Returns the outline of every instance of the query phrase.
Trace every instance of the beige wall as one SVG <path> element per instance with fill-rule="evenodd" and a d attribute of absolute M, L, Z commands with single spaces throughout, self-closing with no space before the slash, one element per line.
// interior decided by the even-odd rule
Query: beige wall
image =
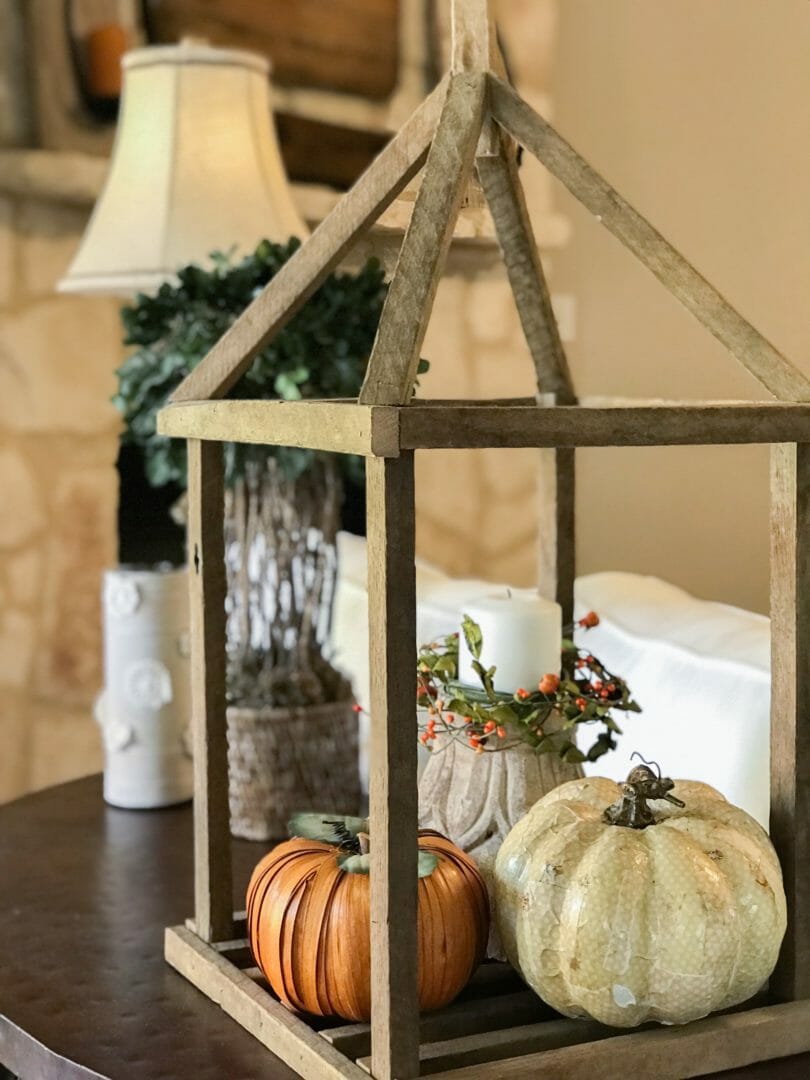
<path fill-rule="evenodd" d="M 558 28 L 552 89 L 556 124 L 572 143 L 782 350 L 810 371 L 810 4 L 805 0 L 677 0 L 558 0 Z M 618 568 L 661 575 L 701 595 L 764 610 L 767 604 L 767 453 L 762 447 L 581 451 L 578 548 L 581 571 Z M 557 207 L 572 218 L 573 240 L 556 261 L 555 288 L 578 296 L 578 340 L 570 349 L 579 392 L 692 397 L 758 397 L 757 385 L 625 251 L 564 192 L 556 192 Z"/>

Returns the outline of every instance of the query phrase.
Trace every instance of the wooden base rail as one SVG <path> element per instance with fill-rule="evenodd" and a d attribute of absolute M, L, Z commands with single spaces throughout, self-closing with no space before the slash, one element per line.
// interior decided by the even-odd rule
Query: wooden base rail
<path fill-rule="evenodd" d="M 810 1050 L 810 1001 L 763 1006 L 757 998 L 749 1008 L 709 1017 L 683 1027 L 665 1028 L 651 1024 L 628 1034 L 593 1022 L 562 1018 L 527 989 L 508 964 L 484 963 L 455 1003 L 420 1018 L 419 1075 L 461 1080 L 467 1077 L 489 1079 L 547 1075 L 557 1080 L 624 1080 L 632 1074 L 675 1080 Z M 246 939 L 207 944 L 185 926 L 166 929 L 166 957 L 169 963 L 304 1078 L 367 1078 L 371 1070 L 371 1025 L 312 1020 L 294 1014 L 277 1000 L 251 958 Z"/>

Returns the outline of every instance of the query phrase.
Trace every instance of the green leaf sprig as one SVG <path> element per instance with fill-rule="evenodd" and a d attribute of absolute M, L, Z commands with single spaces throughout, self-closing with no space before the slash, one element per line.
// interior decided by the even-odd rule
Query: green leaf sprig
<path fill-rule="evenodd" d="M 466 615 L 461 626 L 481 687 L 472 687 L 458 681 L 459 633 L 450 635 L 420 648 L 417 665 L 417 702 L 423 718 L 418 721 L 419 739 L 426 748 L 439 752 L 455 740 L 478 753 L 499 752 L 526 744 L 537 753 L 557 753 L 566 762 L 594 761 L 616 746 L 616 736 L 622 733 L 613 714 L 617 712 L 641 712 L 624 680 L 611 672 L 587 649 L 577 645 L 572 638 L 576 629 L 587 630 L 599 624 L 598 616 L 593 611 L 567 629 L 562 645 L 561 674 L 543 673 L 534 689 L 518 688 L 511 695 L 494 690 L 495 667 L 485 665 L 483 636 L 480 627 Z M 574 731 L 583 724 L 600 724 L 603 728 L 587 751 L 581 750 L 575 743 Z"/>
<path fill-rule="evenodd" d="M 154 295 L 141 294 L 121 311 L 126 343 L 136 348 L 117 371 L 118 389 L 112 400 L 124 419 L 124 440 L 142 448 L 147 479 L 156 488 L 171 482 L 186 486 L 185 440 L 174 440 L 156 433 L 156 416 L 176 387 L 201 360 L 248 305 L 301 246 L 294 237 L 286 245 L 262 241 L 253 252 L 237 262 L 229 254 L 213 253 L 210 266 L 189 265 L 178 271 L 176 281 L 163 284 Z M 356 398 L 361 386 L 387 291 L 383 268 L 372 258 L 358 271 L 331 274 L 295 316 L 273 337 L 230 392 L 231 397 L 249 399 Z M 227 483 L 243 475 L 248 461 L 274 455 L 290 480 L 309 470 L 315 451 L 227 444 L 225 454 Z M 362 459 L 340 456 L 353 481 L 362 482 Z M 427 361 L 420 362 L 420 374 L 427 370 Z"/>

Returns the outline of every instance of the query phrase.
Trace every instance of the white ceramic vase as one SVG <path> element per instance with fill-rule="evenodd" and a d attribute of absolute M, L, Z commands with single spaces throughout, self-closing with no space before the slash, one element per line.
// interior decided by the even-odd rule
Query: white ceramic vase
<path fill-rule="evenodd" d="M 105 572 L 103 587 L 104 663 L 105 686 L 96 703 L 96 718 L 101 728 L 105 751 L 104 800 L 114 806 L 133 809 L 157 808 L 190 800 L 193 788 L 190 734 L 190 678 L 188 581 L 186 569 L 167 566 L 152 569 L 118 568 Z"/>

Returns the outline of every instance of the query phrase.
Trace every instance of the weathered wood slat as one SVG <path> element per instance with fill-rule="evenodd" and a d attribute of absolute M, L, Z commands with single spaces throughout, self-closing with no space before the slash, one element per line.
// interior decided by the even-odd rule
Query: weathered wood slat
<path fill-rule="evenodd" d="M 531 398 L 494 402 L 434 401 L 418 399 L 406 407 L 362 406 L 346 401 L 290 402 L 266 401 L 179 402 L 160 411 L 159 428 L 162 433 L 192 438 L 300 446 L 380 457 L 394 457 L 400 449 L 484 447 L 534 447 L 696 445 L 810 441 L 810 404 L 770 402 L 673 403 L 582 398 L 580 406 L 538 407 Z"/>
<path fill-rule="evenodd" d="M 447 83 L 445 79 L 411 117 L 353 187 L 339 202 L 312 235 L 227 331 L 198 366 L 186 378 L 171 397 L 175 401 L 199 400 L 224 396 L 266 344 L 304 304 L 340 261 L 356 239 L 399 194 L 424 163 L 444 100 Z"/>
<path fill-rule="evenodd" d="M 305 1021 L 297 1017 L 238 969 L 184 927 L 173 927 L 165 931 L 165 955 L 167 962 L 210 998 L 305 1080 L 366 1080 L 367 1074 L 313 1031 Z"/>
<path fill-rule="evenodd" d="M 302 402 L 238 400 L 183 402 L 167 406 L 158 414 L 158 432 L 167 436 L 219 441 L 291 446 L 363 455 L 398 456 L 398 416 L 396 410 L 381 406 L 368 407 L 351 402 L 312 401 Z"/>
<path fill-rule="evenodd" d="M 571 407 L 537 408 L 530 406 L 501 407 L 484 404 L 436 409 L 416 403 L 400 411 L 400 445 L 403 450 L 424 448 L 645 446 L 766 443 L 785 440 L 810 441 L 810 406 L 804 404 L 696 405 L 658 405 L 634 407 Z"/>
<path fill-rule="evenodd" d="M 586 1043 L 433 1074 L 439 1080 L 514 1080 L 543 1075 L 559 1080 L 622 1080 L 634 1075 L 664 1080 L 678 1080 L 741 1067 L 755 1062 L 797 1054 L 810 1050 L 810 1000 L 703 1019 L 681 1027 L 659 1027 L 604 1039 L 594 1044 Z"/>
<path fill-rule="evenodd" d="M 592 1042 L 615 1035 L 615 1031 L 594 1023 L 562 1019 L 492 1031 L 480 1031 L 459 1038 L 425 1044 L 420 1049 L 420 1077 L 444 1071 L 552 1049 L 580 1043 Z M 370 1071 L 370 1058 L 359 1058 L 357 1064 L 366 1071 Z"/>
<path fill-rule="evenodd" d="M 384 305 L 374 345 L 359 400 L 365 404 L 406 404 L 411 397 L 424 336 L 461 201 L 469 178 L 483 116 L 486 76 L 475 73 L 453 75 L 433 142 L 431 146 L 414 208 Z"/>
<path fill-rule="evenodd" d="M 645 219 L 538 114 L 506 83 L 494 76 L 489 76 L 491 107 L 496 120 L 527 149 L 657 277 L 662 283 L 775 397 L 785 400 L 810 400 L 810 380 L 784 356 L 758 331 Z"/>
<path fill-rule="evenodd" d="M 513 155 L 507 154 L 501 137 L 495 154 L 479 154 L 476 159 L 476 170 L 494 221 L 500 247 L 526 340 L 533 359 L 539 393 L 554 393 L 559 405 L 575 404 L 575 396 L 567 359 L 552 308 L 550 296 Z"/>
<path fill-rule="evenodd" d="M 556 1014 L 531 991 L 522 989 L 478 999 L 459 1000 L 436 1012 L 423 1014 L 420 1019 L 419 1037 L 422 1044 L 459 1038 L 483 1031 L 497 1031 L 504 1028 L 556 1018 Z M 321 1030 L 320 1035 L 353 1059 L 369 1055 L 371 1044 L 370 1026 L 366 1024 L 353 1024 Z"/>
<path fill-rule="evenodd" d="M 539 549 L 538 584 L 541 594 L 561 604 L 564 626 L 573 620 L 574 584 L 576 573 L 575 542 L 575 496 L 576 474 L 574 448 L 565 447 L 540 451 L 539 472 L 539 502 L 538 527 Z"/>
<path fill-rule="evenodd" d="M 220 444 L 188 439 L 188 560 L 189 568 L 192 724 L 194 744 L 194 791 L 195 924 L 198 935 L 206 941 L 234 938 L 226 728 L 225 671 L 225 605 L 226 591 L 223 530 L 224 511 L 223 456 Z"/>
<path fill-rule="evenodd" d="M 371 689 L 370 807 L 371 877 L 372 1044 L 373 1070 L 376 1080 L 407 1080 L 418 1075 L 419 1021 L 417 935 L 417 839 L 418 819 L 416 742 L 413 729 L 413 690 L 416 638 L 414 459 L 410 452 L 395 459 L 368 458 L 366 465 L 367 487 L 369 624 L 369 654 Z"/>
<path fill-rule="evenodd" d="M 490 16 L 488 0 L 452 0 L 452 27 L 451 62 L 453 71 L 485 71 L 491 68 L 500 72 L 503 70 L 501 54 L 498 46 L 494 21 Z"/>
<path fill-rule="evenodd" d="M 769 983 L 771 995 L 779 1001 L 810 997 L 810 868 L 806 843 L 810 832 L 810 445 L 778 444 L 772 448 L 771 499 L 771 795 L 770 831 L 780 859 L 788 903 L 788 925 L 778 965 Z"/>

